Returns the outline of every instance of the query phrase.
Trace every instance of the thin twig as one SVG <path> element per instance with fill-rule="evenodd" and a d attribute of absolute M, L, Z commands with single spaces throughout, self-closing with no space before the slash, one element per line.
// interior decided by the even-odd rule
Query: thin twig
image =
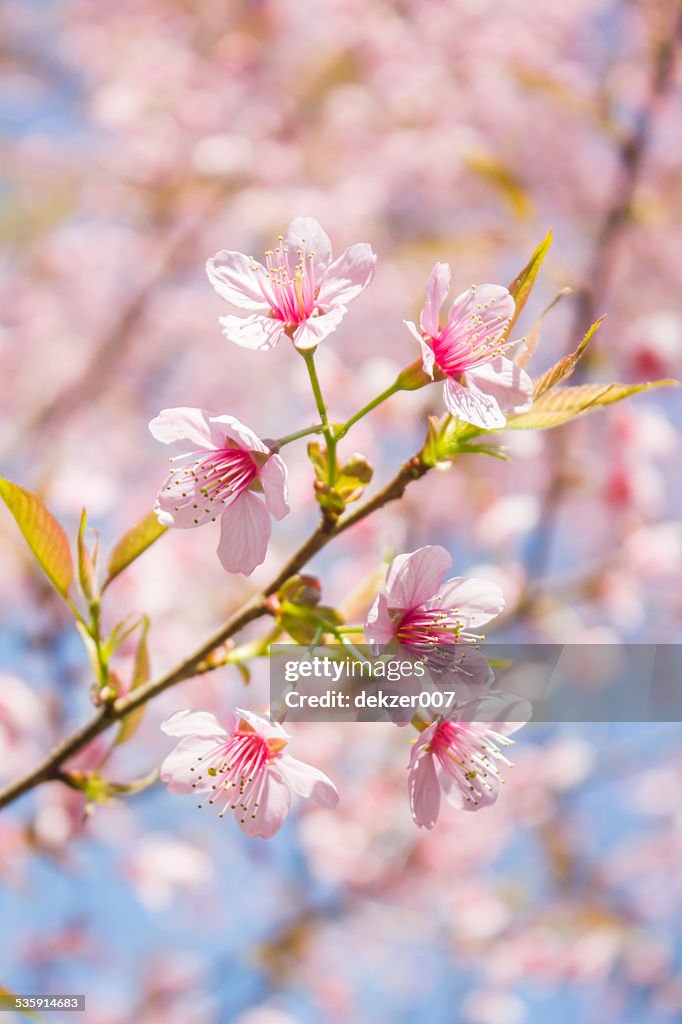
<path fill-rule="evenodd" d="M 237 611 L 204 643 L 179 665 L 158 678 L 138 687 L 126 696 L 104 706 L 91 720 L 56 746 L 38 767 L 0 792 L 0 809 L 47 781 L 62 781 L 62 770 L 65 763 L 107 729 L 169 688 L 204 671 L 210 670 L 210 665 L 203 667 L 212 653 L 249 623 L 269 613 L 268 598 L 276 593 L 286 580 L 301 570 L 307 562 L 334 538 L 379 509 L 401 497 L 410 482 L 423 476 L 429 469 L 417 454 L 402 466 L 396 476 L 375 495 L 345 518 L 335 521 L 323 518 L 313 532 L 261 594 L 254 596 Z"/>

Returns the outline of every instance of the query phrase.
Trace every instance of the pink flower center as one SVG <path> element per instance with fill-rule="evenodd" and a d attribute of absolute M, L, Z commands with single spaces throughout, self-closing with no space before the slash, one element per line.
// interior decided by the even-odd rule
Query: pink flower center
<path fill-rule="evenodd" d="M 465 631 L 457 609 L 429 608 L 423 605 L 407 611 L 397 625 L 395 637 L 398 642 L 404 645 L 417 655 L 426 656 L 430 668 L 433 672 L 438 673 L 456 668 L 458 657 L 452 649 L 454 645 L 470 645 L 482 640 L 482 636 Z"/>
<path fill-rule="evenodd" d="M 414 648 L 430 647 L 436 645 L 451 645 L 463 641 L 470 642 L 468 635 L 462 635 L 462 623 L 453 609 L 447 609 L 427 608 L 423 606 L 408 610 L 398 624 L 396 632 L 396 638 L 398 642 Z"/>
<path fill-rule="evenodd" d="M 171 458 L 171 464 L 179 459 L 183 461 L 192 456 L 204 455 L 193 463 L 183 465 L 172 473 L 167 486 L 168 490 L 174 489 L 181 499 L 194 499 L 193 508 L 196 514 L 194 521 L 197 526 L 207 516 L 211 516 L 214 521 L 223 510 L 223 506 L 249 488 L 257 477 L 259 468 L 251 452 L 237 447 L 226 447 L 222 449 L 191 453 Z"/>
<path fill-rule="evenodd" d="M 219 816 L 223 817 L 227 810 L 233 810 L 242 825 L 248 817 L 255 819 L 265 791 L 269 764 L 277 756 L 261 736 L 251 731 L 237 731 L 224 743 L 217 747 L 212 754 L 196 760 L 201 763 L 196 783 L 202 782 L 204 770 L 213 780 L 208 804 L 219 806 Z"/>
<path fill-rule="evenodd" d="M 277 248 L 266 253 L 267 282 L 263 278 L 262 273 L 258 273 L 259 286 L 266 301 L 270 306 L 274 317 L 288 324 L 298 324 L 312 316 L 316 308 L 317 290 L 315 280 L 314 255 L 300 249 L 296 250 L 295 259 L 281 235 Z"/>
<path fill-rule="evenodd" d="M 199 487 L 200 492 L 211 502 L 226 501 L 229 497 L 240 494 L 247 490 L 257 475 L 258 468 L 250 452 L 240 448 L 227 448 L 213 452 L 205 458 L 191 471 Z"/>
<path fill-rule="evenodd" d="M 487 363 L 501 355 L 511 346 L 512 342 L 504 340 L 504 332 L 508 319 L 500 315 L 497 319 L 499 325 L 489 319 L 484 319 L 477 311 L 463 316 L 453 316 L 437 336 L 430 338 L 436 362 L 442 372 L 448 376 L 455 376 Z"/>
<path fill-rule="evenodd" d="M 484 723 L 473 723 L 445 721 L 439 724 L 432 737 L 428 749 L 436 757 L 444 772 L 453 780 L 469 802 L 478 803 L 485 793 L 491 794 L 501 778 L 498 761 L 511 767 L 511 763 L 499 749 L 510 745 L 514 742 L 497 732 Z"/>

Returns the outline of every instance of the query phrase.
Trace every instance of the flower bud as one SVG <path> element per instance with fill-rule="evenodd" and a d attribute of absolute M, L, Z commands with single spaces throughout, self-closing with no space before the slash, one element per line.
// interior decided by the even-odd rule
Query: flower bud
<path fill-rule="evenodd" d="M 400 389 L 410 391 L 419 389 L 433 382 L 433 379 L 423 368 L 421 359 L 406 367 L 398 376 L 396 382 Z"/>

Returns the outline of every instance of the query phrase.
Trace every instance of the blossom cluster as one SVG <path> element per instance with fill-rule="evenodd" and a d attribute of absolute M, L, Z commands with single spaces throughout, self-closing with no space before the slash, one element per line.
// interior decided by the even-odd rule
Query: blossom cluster
<path fill-rule="evenodd" d="M 480 707 L 493 676 L 487 660 L 475 645 L 483 638 L 474 631 L 503 611 L 504 598 L 498 586 L 479 579 L 444 578 L 452 561 L 444 548 L 429 546 L 395 557 L 387 571 L 385 590 L 374 599 L 363 629 L 371 645 L 398 643 L 412 656 L 425 659 L 444 680 L 455 677 L 466 684 L 467 699 L 454 705 L 444 717 L 415 716 L 412 723 L 419 732 L 409 761 L 408 788 L 413 819 L 429 829 L 437 822 L 441 791 L 455 807 L 474 810 L 496 801 L 508 736 L 530 715 L 497 706 L 494 723 L 480 722 Z M 154 507 L 161 525 L 185 529 L 220 520 L 219 560 L 226 571 L 248 575 L 265 559 L 273 518 L 280 520 L 289 513 L 286 466 L 278 452 L 288 438 L 268 444 L 233 416 L 185 407 L 163 410 L 149 425 L 154 438 L 177 449 Z M 347 312 L 346 305 L 371 284 L 377 259 L 368 243 L 354 244 L 334 261 L 329 237 L 313 218 L 297 218 L 265 257 L 265 265 L 240 252 L 223 250 L 207 262 L 207 274 L 214 288 L 235 312 L 219 319 L 226 338 L 244 348 L 269 351 L 284 337 L 307 359 L 338 326 Z M 173 793 L 198 792 L 223 815 L 230 810 L 245 833 L 268 838 L 281 826 L 289 810 L 291 790 L 331 808 L 339 798 L 335 787 L 322 772 L 291 757 L 284 749 L 290 738 L 279 722 L 240 709 L 222 723 L 206 710 L 176 712 L 162 725 L 166 734 L 183 737 L 162 766 L 161 776 Z M 532 381 L 508 356 L 517 343 L 509 338 L 516 302 L 507 288 L 490 284 L 472 286 L 453 301 L 443 324 L 440 313 L 451 284 L 450 266 L 437 262 L 429 278 L 419 325 L 404 321 L 420 345 L 423 382 L 443 380 L 445 407 L 454 418 L 484 430 L 505 426 L 505 413 L 523 411 L 531 405 Z M 325 436 L 329 439 L 324 407 L 316 393 Z"/>
<path fill-rule="evenodd" d="M 161 524 L 187 529 L 221 519 L 220 559 L 226 571 L 249 574 L 264 560 L 270 533 L 270 514 L 279 520 L 288 513 L 286 464 L 253 431 L 230 415 L 214 415 L 198 408 L 165 409 L 149 426 L 156 439 L 181 449 L 179 468 L 173 468 L 159 493 L 156 509 Z M 220 319 L 224 335 L 242 347 L 268 351 L 285 335 L 299 351 L 311 351 L 337 328 L 346 313 L 346 303 L 357 297 L 373 279 L 376 257 L 368 244 L 353 244 L 333 263 L 330 239 L 313 218 L 297 218 L 266 257 L 266 266 L 242 253 L 224 250 L 207 262 L 208 277 L 219 295 L 241 315 L 231 314 Z M 420 333 L 413 323 L 406 323 L 421 345 L 423 371 L 432 379 L 444 380 L 445 407 L 459 419 L 485 429 L 505 425 L 505 413 L 528 408 L 532 389 L 530 378 L 504 355 L 515 344 L 506 337 L 516 304 L 506 287 L 494 285 L 473 286 L 454 300 L 443 327 L 438 318 L 450 284 L 450 267 L 438 262 L 428 280 Z"/>

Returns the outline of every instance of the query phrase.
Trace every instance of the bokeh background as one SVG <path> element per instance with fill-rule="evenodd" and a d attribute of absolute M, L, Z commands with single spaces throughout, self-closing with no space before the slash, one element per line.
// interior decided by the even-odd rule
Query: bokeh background
<path fill-rule="evenodd" d="M 263 436 L 279 436 L 314 421 L 303 362 L 284 344 L 265 356 L 228 345 L 216 322 L 223 309 L 202 271 L 205 258 L 224 247 L 260 255 L 296 215 L 315 215 L 340 249 L 356 241 L 370 241 L 380 258 L 375 279 L 319 354 L 320 374 L 338 420 L 365 402 L 417 355 L 402 320 L 416 315 L 433 261 L 449 260 L 457 282 L 510 281 L 551 225 L 555 240 L 520 326 L 525 332 L 561 289 L 571 288 L 546 318 L 532 368 L 541 370 L 573 348 L 593 319 L 609 314 L 575 380 L 634 380 L 682 375 L 682 198 L 679 66 L 680 5 L 672 0 L 393 0 L 119 0 L 5 0 L 0 8 L 1 136 L 0 464 L 2 475 L 40 492 L 74 537 L 83 504 L 107 548 L 151 506 L 167 462 L 146 427 L 162 406 L 193 405 L 240 416 Z M 680 728 L 676 723 L 563 725 L 524 729 L 499 804 L 476 815 L 444 813 L 432 834 L 414 828 L 406 799 L 407 738 L 387 725 L 296 726 L 293 752 L 330 772 L 343 797 L 337 812 L 301 806 L 274 840 L 262 843 L 157 787 L 86 816 L 81 796 L 53 783 L 0 814 L 0 986 L 23 992 L 85 991 L 91 1024 L 279 1024 L 397 1022 L 496 1024 L 579 1021 L 659 1024 L 682 1015 Z M 432 542 L 449 548 L 457 571 L 496 579 L 506 593 L 505 636 L 558 643 L 679 642 L 681 637 L 680 394 L 673 389 L 650 393 L 555 432 L 506 434 L 511 464 L 473 457 L 413 485 L 405 499 L 353 530 L 315 561 L 327 600 L 360 617 L 391 554 Z M 67 614 L 36 574 L 9 515 L 0 515 L 0 777 L 10 781 L 90 711 L 88 666 Z M 168 535 L 110 590 L 106 622 L 147 611 L 154 670 L 172 666 L 272 575 L 315 520 L 309 463 L 294 447 L 287 449 L 294 513 L 277 527 L 267 561 L 249 580 L 224 576 L 210 529 Z M 232 668 L 165 693 L 148 711 L 139 733 L 106 764 L 110 779 L 133 780 L 156 767 L 170 746 L 157 724 L 178 706 L 263 706 L 263 669 L 248 689 Z M 358 427 L 347 449 L 366 453 L 382 481 L 422 443 L 426 413 L 441 411 L 438 387 L 393 400 Z M 123 678 L 131 671 L 132 652 L 124 648 L 116 665 Z"/>

